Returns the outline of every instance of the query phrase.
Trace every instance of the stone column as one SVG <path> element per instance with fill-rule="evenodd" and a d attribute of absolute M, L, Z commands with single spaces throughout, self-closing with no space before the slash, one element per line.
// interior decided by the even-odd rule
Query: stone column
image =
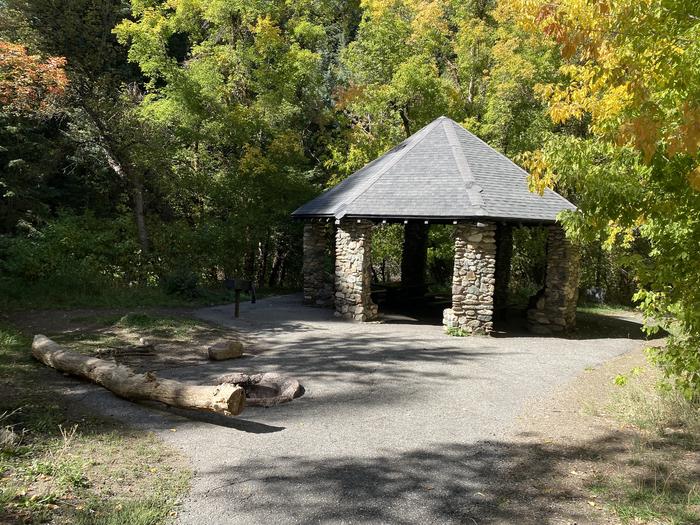
<path fill-rule="evenodd" d="M 463 223 L 455 225 L 455 251 L 452 294 L 452 308 L 443 311 L 443 324 L 448 328 L 452 327 L 461 329 L 468 333 L 489 333 L 493 327 L 493 299 L 495 279 L 495 267 L 496 251 L 495 236 L 496 226 L 492 223 Z"/>
<path fill-rule="evenodd" d="M 497 319 L 502 318 L 507 305 L 513 247 L 513 234 L 512 225 L 505 223 L 497 224 L 495 239 L 496 243 L 495 278 L 494 301 L 494 314 Z"/>
<path fill-rule="evenodd" d="M 303 294 L 305 303 L 314 305 L 329 306 L 333 304 L 334 292 L 334 287 L 331 258 L 331 225 L 320 222 L 308 222 L 304 225 L 303 246 Z"/>
<path fill-rule="evenodd" d="M 420 222 L 410 222 L 405 224 L 404 229 L 404 238 L 402 250 L 401 273 L 401 284 L 402 292 L 408 296 L 422 296 L 425 292 L 425 276 L 427 260 L 427 249 L 429 226 Z"/>
<path fill-rule="evenodd" d="M 580 253 L 578 247 L 567 240 L 563 230 L 558 224 L 548 227 L 546 270 L 544 293 L 540 294 L 533 307 L 528 310 L 528 327 L 533 333 L 546 334 L 573 330 L 575 326 L 580 268 Z"/>
<path fill-rule="evenodd" d="M 370 260 L 372 224 L 370 221 L 345 220 L 341 222 L 336 231 L 335 300 L 336 315 L 345 318 L 360 321 L 368 321 L 377 317 L 377 306 L 371 301 L 371 264 Z"/>

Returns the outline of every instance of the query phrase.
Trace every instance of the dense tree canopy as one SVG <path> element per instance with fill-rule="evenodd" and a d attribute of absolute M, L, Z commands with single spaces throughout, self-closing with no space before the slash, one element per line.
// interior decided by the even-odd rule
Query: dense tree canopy
<path fill-rule="evenodd" d="M 338 91 L 336 109 L 342 112 L 348 130 L 342 137 L 342 144 L 336 147 L 331 165 L 343 177 L 440 115 L 450 115 L 506 154 L 513 155 L 535 147 L 544 132 L 552 127 L 540 101 L 535 97 L 534 86 L 539 81 L 553 79 L 557 72 L 558 56 L 553 47 L 540 44 L 537 39 L 516 27 L 508 17 L 497 20 L 494 1 L 480 0 L 467 2 L 445 1 L 369 1 L 362 3 L 363 10 L 356 37 L 340 54 L 344 82 Z M 344 146 L 350 144 L 349 152 Z"/>
<path fill-rule="evenodd" d="M 577 194 L 582 212 L 568 218 L 569 233 L 583 237 L 605 233 L 607 247 L 627 246 L 640 241 L 650 246 L 646 257 L 631 256 L 640 287 L 637 298 L 653 324 L 659 322 L 672 333 L 669 345 L 656 356 L 674 376 L 689 396 L 700 389 L 700 292 L 696 284 L 700 268 L 696 257 L 700 239 L 700 68 L 700 7 L 697 3 L 672 0 L 606 0 L 593 3 L 582 0 L 565 0 L 554 4 L 536 0 L 526 0 L 503 3 L 503 10 L 515 16 L 526 30 L 550 39 L 560 47 L 562 56 L 561 81 L 540 84 L 537 91 L 548 104 L 549 115 L 555 123 L 580 122 L 587 129 L 583 136 L 552 135 L 541 148 L 529 154 L 527 165 L 532 173 L 534 185 L 540 188 L 555 183 L 568 185 Z"/>

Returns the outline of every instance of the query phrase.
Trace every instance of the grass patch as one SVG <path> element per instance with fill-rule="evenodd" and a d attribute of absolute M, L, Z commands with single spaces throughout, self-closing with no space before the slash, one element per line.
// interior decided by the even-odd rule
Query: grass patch
<path fill-rule="evenodd" d="M 204 323 L 185 317 L 166 317 L 158 316 L 142 313 L 128 313 L 117 320 L 113 325 L 120 328 L 156 331 L 166 331 L 169 333 L 186 333 L 190 329 L 201 325 Z"/>
<path fill-rule="evenodd" d="M 628 305 L 591 303 L 582 303 L 577 307 L 577 311 L 581 312 L 592 313 L 623 314 L 628 314 L 637 312 L 636 308 Z"/>
<path fill-rule="evenodd" d="M 463 329 L 459 327 L 455 327 L 451 326 L 445 329 L 445 333 L 450 336 L 457 337 L 466 337 L 470 334 Z"/>
<path fill-rule="evenodd" d="M 649 364 L 632 370 L 623 376 L 625 381 L 616 381 L 619 389 L 606 411 L 619 421 L 635 430 L 635 439 L 630 443 L 626 461 L 618 471 L 599 476 L 590 487 L 593 492 L 601 496 L 623 523 L 640 523 L 700 524 L 700 483 L 698 466 L 700 462 L 700 405 L 686 400 L 680 393 L 659 388 L 660 372 Z"/>
<path fill-rule="evenodd" d="M 651 337 L 647 336 L 642 329 L 641 318 L 637 321 L 629 318 L 634 312 L 633 308 L 623 309 L 619 307 L 610 307 L 603 305 L 596 305 L 595 307 L 587 306 L 577 306 L 576 329 L 577 333 L 585 337 L 620 338 L 651 339 L 664 336 L 663 331 Z"/>
<path fill-rule="evenodd" d="M 185 296 L 178 294 L 169 294 L 161 286 L 108 286 L 98 289 L 57 289 L 49 284 L 9 283 L 0 280 L 0 311 L 7 312 L 32 309 L 44 309 L 49 304 L 54 309 L 91 308 L 197 307 L 231 303 L 234 302 L 235 293 L 220 286 L 199 287 L 195 296 Z M 282 288 L 263 288 L 256 291 L 257 298 L 298 291 L 294 289 Z M 250 301 L 249 294 L 241 293 L 241 302 Z"/>
<path fill-rule="evenodd" d="M 190 474 L 181 457 L 151 434 L 125 429 L 120 424 L 82 412 L 69 399 L 62 399 L 58 373 L 33 362 L 29 352 L 29 340 L 13 328 L 4 326 L 0 330 L 0 444 L 0 523 L 13 523 L 158 524 L 165 522 L 175 511 L 177 502 L 188 486 Z"/>
<path fill-rule="evenodd" d="M 53 335 L 52 339 L 70 349 L 81 353 L 102 356 L 104 351 L 135 351 L 144 340 L 158 346 L 158 355 L 163 358 L 172 358 L 183 357 L 198 347 L 204 348 L 226 335 L 221 328 L 202 321 L 180 316 L 172 316 L 141 312 L 133 312 L 122 315 L 91 316 L 87 318 L 75 318 L 70 322 L 90 325 L 89 330 L 76 330 L 66 331 Z"/>
<path fill-rule="evenodd" d="M 700 449 L 700 403 L 688 401 L 680 392 L 660 386 L 661 374 L 652 364 L 641 367 L 635 367 L 626 374 L 619 376 L 624 379 L 608 408 L 609 412 L 619 420 L 640 429 L 648 439 L 661 438 L 672 441 L 690 450 Z"/>
<path fill-rule="evenodd" d="M 143 498 L 136 498 L 129 500 L 118 500 L 106 506 L 103 501 L 95 500 L 91 501 L 87 506 L 76 513 L 74 524 L 79 525 L 148 525 L 165 522 L 173 515 L 172 507 L 167 500 L 157 496 Z"/>

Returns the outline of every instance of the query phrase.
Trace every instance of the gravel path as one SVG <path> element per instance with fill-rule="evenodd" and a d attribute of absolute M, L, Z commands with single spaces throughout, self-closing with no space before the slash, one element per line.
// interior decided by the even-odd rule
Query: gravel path
<path fill-rule="evenodd" d="M 260 353 L 240 360 L 161 371 L 161 375 L 201 382 L 231 371 L 277 371 L 297 377 L 307 390 L 304 396 L 289 404 L 271 408 L 250 408 L 235 419 L 147 407 L 121 401 L 103 390 L 84 385 L 74 393 L 108 413 L 154 431 L 187 454 L 195 470 L 194 486 L 179 515 L 180 524 L 367 523 L 546 523 L 552 521 L 547 506 L 523 500 L 518 513 L 502 502 L 519 497 L 508 490 L 508 477 L 518 475 L 519 464 L 526 460 L 507 441 L 525 404 L 547 397 L 586 369 L 640 346 L 634 339 L 565 339 L 522 336 L 457 338 L 444 335 L 441 327 L 411 324 L 356 324 L 335 319 L 330 311 L 300 306 L 300 295 L 269 298 L 241 306 L 241 318 L 232 320 L 230 306 L 198 310 L 197 316 L 255 336 Z"/>

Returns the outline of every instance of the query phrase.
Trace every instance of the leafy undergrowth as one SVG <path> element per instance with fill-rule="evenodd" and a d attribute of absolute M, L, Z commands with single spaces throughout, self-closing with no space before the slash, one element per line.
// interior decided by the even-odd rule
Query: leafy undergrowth
<path fill-rule="evenodd" d="M 90 308 L 128 308 L 151 307 L 194 307 L 233 303 L 235 296 L 233 291 L 225 289 L 221 286 L 198 287 L 195 293 L 187 295 L 167 292 L 162 286 L 108 286 L 97 289 L 90 287 L 86 289 L 65 289 L 53 287 L 49 284 L 10 283 L 0 280 L 0 310 L 10 312 L 31 309 L 43 309 L 48 304 L 55 309 Z M 297 290 L 282 288 L 265 288 L 255 291 L 258 298 L 276 294 L 290 293 Z M 248 293 L 241 293 L 242 302 L 250 300 Z"/>
<path fill-rule="evenodd" d="M 590 486 L 592 492 L 605 500 L 617 516 L 625 523 L 700 524 L 700 404 L 690 402 L 677 392 L 659 387 L 660 372 L 651 365 L 635 368 L 626 375 L 616 377 L 616 383 L 621 387 L 607 409 L 617 420 L 634 430 L 625 463 L 610 471 L 597 476 Z"/>
<path fill-rule="evenodd" d="M 182 458 L 151 434 L 124 429 L 122 425 L 81 412 L 62 392 L 60 375 L 33 362 L 29 354 L 29 341 L 12 328 L 0 327 L 0 487 L 0 523 L 25 523 L 128 524 L 158 524 L 167 521 L 175 512 L 177 501 L 187 488 L 190 474 Z"/>

